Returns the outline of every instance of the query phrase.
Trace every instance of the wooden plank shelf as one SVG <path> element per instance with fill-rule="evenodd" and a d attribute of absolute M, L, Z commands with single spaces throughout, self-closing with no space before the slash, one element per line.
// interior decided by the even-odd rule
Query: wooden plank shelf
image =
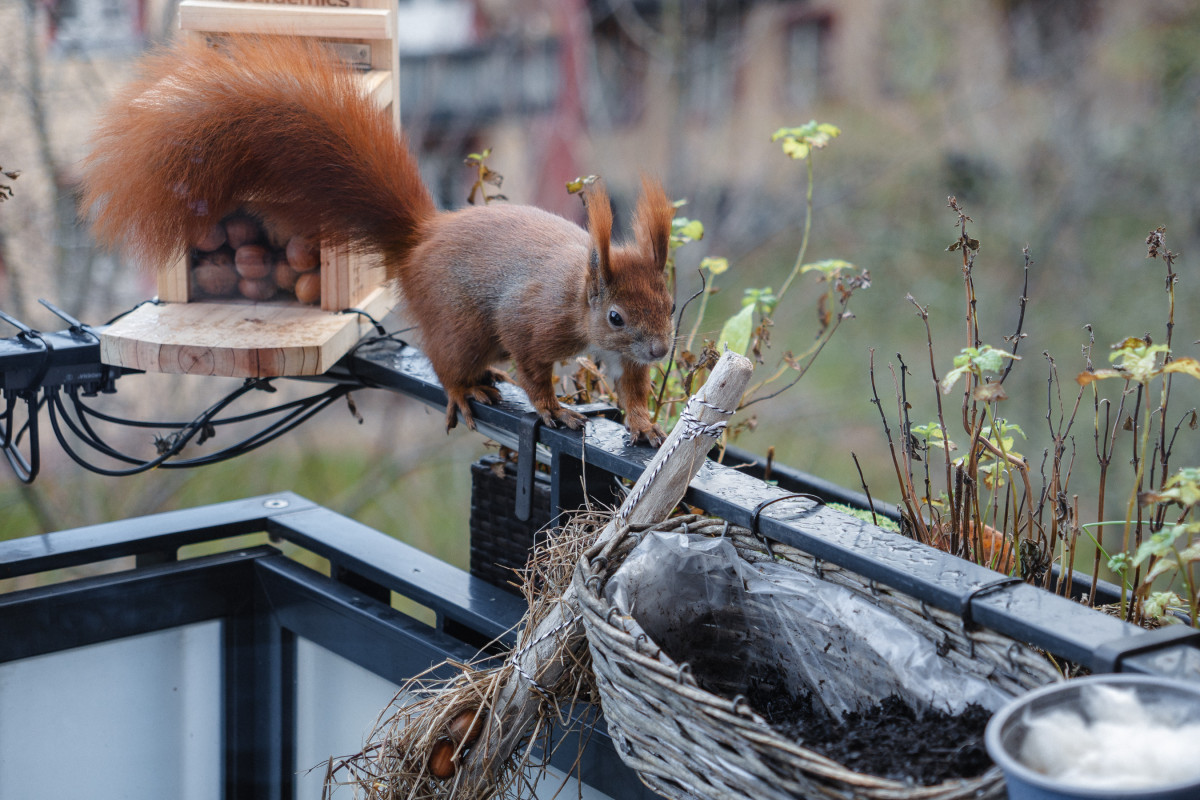
<path fill-rule="evenodd" d="M 322 374 L 374 328 L 362 314 L 328 312 L 302 305 L 225 301 L 207 302 L 144 304 L 108 327 L 101 335 L 101 361 L 110 365 L 155 372 L 233 377 L 278 377 Z M 393 304 L 389 289 L 375 288 L 357 308 L 380 320 Z"/>

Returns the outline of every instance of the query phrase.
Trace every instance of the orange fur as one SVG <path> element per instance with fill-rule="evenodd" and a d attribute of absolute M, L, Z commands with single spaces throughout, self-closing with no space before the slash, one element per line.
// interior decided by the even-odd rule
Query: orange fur
<path fill-rule="evenodd" d="M 93 216 L 96 236 L 103 244 L 122 245 L 146 263 L 166 266 L 231 210 L 251 203 L 286 229 L 318 231 L 327 242 L 380 253 L 421 330 L 423 346 L 448 395 L 447 427 L 454 427 L 458 413 L 474 428 L 469 399 L 487 403 L 497 400 L 495 362 L 512 357 L 520 384 L 545 422 L 579 428 L 583 417 L 559 404 L 551 386 L 554 364 L 588 348 L 615 356 L 623 371 L 617 383 L 632 438 L 660 444 L 664 433 L 648 419 L 649 364 L 665 356 L 674 332 L 663 270 L 674 210 L 659 184 L 646 178 L 634 217 L 635 243 L 611 245 L 612 211 L 603 187 L 589 189 L 589 232 L 566 220 L 531 206 L 492 205 L 438 213 L 406 143 L 349 72 L 335 63 L 318 45 L 288 37 L 232 37 L 219 48 L 187 42 L 145 59 L 141 77 L 120 94 L 105 114 L 84 167 L 83 208 Z"/>

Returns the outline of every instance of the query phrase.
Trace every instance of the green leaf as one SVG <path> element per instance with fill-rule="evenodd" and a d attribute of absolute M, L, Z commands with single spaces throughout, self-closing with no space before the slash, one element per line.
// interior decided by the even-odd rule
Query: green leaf
<path fill-rule="evenodd" d="M 781 145 L 785 154 L 796 160 L 803 160 L 810 154 L 811 150 L 823 148 L 840 135 L 841 131 L 839 127 L 826 123 L 818 123 L 814 120 L 802 126 L 778 129 L 771 137 L 772 142 L 783 140 Z"/>
<path fill-rule="evenodd" d="M 985 344 L 978 348 L 972 347 L 963 348 L 953 362 L 955 368 L 944 377 L 941 384 L 943 393 L 948 393 L 958 378 L 970 373 L 980 379 L 985 374 L 1000 372 L 1005 359 L 1012 360 L 1021 360 L 1021 357 L 1007 351 L 995 349 L 989 345 Z"/>
<path fill-rule="evenodd" d="M 1158 354 L 1170 352 L 1166 345 L 1151 345 L 1136 337 L 1130 337 L 1112 347 L 1113 352 L 1109 356 L 1110 363 L 1114 364 L 1119 373 L 1130 379 L 1143 384 L 1162 372 L 1162 368 L 1157 367 Z"/>
<path fill-rule="evenodd" d="M 742 302 L 743 307 L 750 306 L 755 306 L 764 314 L 769 314 L 773 311 L 778 300 L 771 287 L 765 287 L 761 288 L 747 288 L 744 292 Z"/>
<path fill-rule="evenodd" d="M 1175 502 L 1186 509 L 1200 504 L 1200 468 L 1189 467 L 1181 469 L 1169 478 L 1158 491 L 1147 492 L 1139 496 L 1142 505 L 1149 505 L 1155 503 Z"/>
<path fill-rule="evenodd" d="M 952 370 L 945 375 L 940 383 L 943 394 L 948 394 L 960 377 L 967 374 L 971 371 L 969 365 L 963 365 Z"/>
<path fill-rule="evenodd" d="M 782 146 L 783 152 L 794 160 L 804 160 L 810 152 L 811 148 L 807 143 L 793 139 L 786 139 Z"/>
<path fill-rule="evenodd" d="M 984 373 L 992 373 L 999 372 L 1003 366 L 1003 360 L 1006 358 L 1014 360 L 1018 360 L 1018 357 L 1006 351 L 997 350 L 987 345 L 983 345 L 980 349 L 975 359 L 975 363 L 979 370 Z"/>
<path fill-rule="evenodd" d="M 1185 602 L 1174 591 L 1152 592 L 1145 601 L 1144 608 L 1147 615 L 1155 619 L 1162 619 L 1170 610 L 1183 607 Z"/>
<path fill-rule="evenodd" d="M 911 433 L 925 439 L 928 446 L 941 448 L 945 449 L 948 448 L 950 452 L 957 450 L 957 446 L 953 441 L 945 439 L 943 430 L 940 424 L 936 422 L 932 422 L 924 425 L 913 425 L 910 429 Z"/>
<path fill-rule="evenodd" d="M 704 227 L 702 222 L 698 220 L 694 220 L 683 217 L 678 217 L 672 221 L 673 237 L 683 243 L 702 239 L 704 234 Z"/>
<path fill-rule="evenodd" d="M 702 270 L 707 270 L 713 275 L 718 275 L 723 273 L 729 268 L 728 259 L 723 257 L 706 257 L 701 260 L 699 267 Z"/>
<path fill-rule="evenodd" d="M 1143 584 L 1148 586 L 1161 576 L 1175 573 L 1178 569 L 1178 563 L 1172 558 L 1162 558 L 1155 561 L 1143 580 Z"/>
<path fill-rule="evenodd" d="M 751 333 L 753 329 L 753 320 L 756 304 L 750 303 L 744 307 L 724 324 L 718 339 L 718 347 L 723 343 L 727 345 L 729 349 L 741 355 L 745 355 L 749 349 Z"/>
<path fill-rule="evenodd" d="M 802 266 L 800 270 L 801 274 L 815 271 L 820 273 L 827 278 L 834 276 L 844 270 L 855 270 L 856 268 L 852 263 L 839 259 L 828 259 L 817 262 L 813 262 Z"/>
<path fill-rule="evenodd" d="M 896 532 L 900 531 L 899 525 L 894 520 L 882 515 L 874 515 L 868 510 L 838 503 L 829 503 L 828 508 L 842 512 L 865 522 L 878 524 L 879 527 L 885 530 Z"/>
<path fill-rule="evenodd" d="M 1184 531 L 1185 526 L 1175 525 L 1163 529 L 1155 533 L 1147 540 L 1143 541 L 1137 550 L 1132 563 L 1136 566 L 1143 564 L 1152 556 L 1160 558 L 1170 553 L 1176 540 Z"/>
<path fill-rule="evenodd" d="M 995 426 L 989 425 L 983 428 L 984 434 L 990 437 L 997 433 L 1002 436 L 1012 433 L 1018 434 L 1023 438 L 1027 438 L 1019 424 L 1009 422 L 1005 419 L 998 419 Z"/>
<path fill-rule="evenodd" d="M 1194 542 L 1186 548 L 1179 552 L 1179 558 L 1185 563 L 1189 563 L 1200 561 L 1200 540 Z"/>

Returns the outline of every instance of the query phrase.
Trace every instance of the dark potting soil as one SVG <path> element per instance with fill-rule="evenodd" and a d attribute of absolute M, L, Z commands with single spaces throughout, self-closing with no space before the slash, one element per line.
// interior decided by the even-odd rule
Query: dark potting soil
<path fill-rule="evenodd" d="M 759 712 L 780 734 L 857 772 L 917 785 L 931 785 L 953 779 L 978 777 L 993 764 L 985 749 L 983 737 L 991 712 L 976 704 L 968 705 L 960 715 L 933 710 L 918 714 L 900 697 L 893 695 L 861 711 L 848 713 L 838 722 L 810 692 L 795 696 L 788 690 L 785 675 L 776 664 L 755 657 L 764 650 L 756 645 L 753 632 L 764 629 L 742 617 L 742 607 L 710 610 L 685 625 L 649 632 L 667 653 L 690 656 L 676 661 L 688 661 L 700 687 L 724 697 L 744 696 L 752 708 Z"/>
<path fill-rule="evenodd" d="M 839 723 L 808 694 L 787 702 L 769 701 L 759 706 L 772 726 L 782 734 L 856 772 L 922 785 L 933 785 L 946 780 L 978 777 L 993 764 L 985 750 L 983 736 L 991 711 L 972 703 L 959 716 L 933 710 L 918 714 L 898 696 L 892 695 L 859 712 L 848 712 Z"/>

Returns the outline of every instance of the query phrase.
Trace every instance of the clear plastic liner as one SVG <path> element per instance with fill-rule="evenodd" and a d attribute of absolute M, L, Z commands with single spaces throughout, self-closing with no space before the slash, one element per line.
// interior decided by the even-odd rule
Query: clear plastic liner
<path fill-rule="evenodd" d="M 639 623 L 643 631 L 677 663 L 687 663 L 706 688 L 729 697 L 757 690 L 779 691 L 781 700 L 808 692 L 838 720 L 847 711 L 860 711 L 895 693 L 919 711 L 934 708 L 956 715 L 972 702 L 994 711 L 1008 700 L 1004 693 L 938 655 L 936 645 L 864 595 L 802 573 L 782 563 L 749 563 L 739 557 L 730 540 L 676 533 L 652 533 L 635 548 L 605 587 L 605 598 Z"/>

